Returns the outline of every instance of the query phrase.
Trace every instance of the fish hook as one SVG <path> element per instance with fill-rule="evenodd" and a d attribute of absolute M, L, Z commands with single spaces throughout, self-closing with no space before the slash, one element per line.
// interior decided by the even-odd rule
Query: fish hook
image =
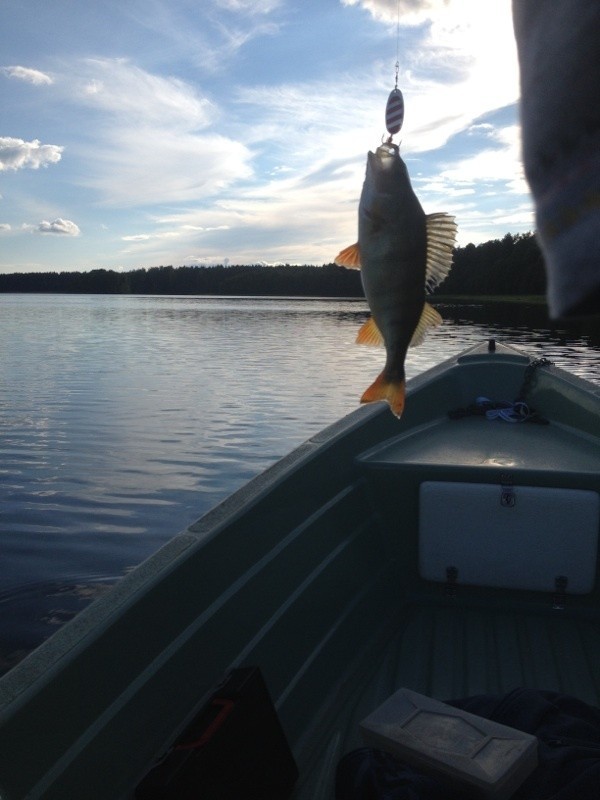
<path fill-rule="evenodd" d="M 393 135 L 390 134 L 386 140 L 385 139 L 385 144 L 389 146 L 389 145 L 393 145 Z M 382 134 L 381 138 L 381 142 L 382 146 L 384 144 L 385 134 Z M 400 146 L 402 142 L 402 140 L 400 140 L 397 146 L 398 147 L 398 151 L 400 151 Z"/>

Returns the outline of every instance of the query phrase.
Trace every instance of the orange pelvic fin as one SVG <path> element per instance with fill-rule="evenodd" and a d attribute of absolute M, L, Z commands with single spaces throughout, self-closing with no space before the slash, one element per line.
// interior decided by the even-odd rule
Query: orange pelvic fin
<path fill-rule="evenodd" d="M 390 404 L 391 409 L 395 416 L 400 417 L 403 411 L 405 403 L 405 380 L 388 380 L 382 372 L 375 381 L 364 393 L 361 398 L 361 403 L 366 403 L 384 400 Z"/>
<path fill-rule="evenodd" d="M 358 242 L 342 250 L 335 258 L 334 263 L 339 266 L 343 266 L 347 268 L 356 269 L 361 269 L 361 260 Z"/>
<path fill-rule="evenodd" d="M 372 316 L 361 326 L 357 336 L 356 343 L 361 344 L 375 346 L 384 346 L 384 339 Z"/>

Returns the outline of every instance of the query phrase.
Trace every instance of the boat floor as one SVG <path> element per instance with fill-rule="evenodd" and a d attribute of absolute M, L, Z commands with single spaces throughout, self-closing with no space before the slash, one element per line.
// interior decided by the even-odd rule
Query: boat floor
<path fill-rule="evenodd" d="M 524 613 L 522 608 L 511 611 L 440 604 L 408 606 L 395 632 L 380 653 L 376 668 L 365 674 L 349 701 L 340 700 L 318 735 L 306 747 L 313 755 L 302 769 L 303 774 L 293 798 L 333 799 L 336 764 L 345 753 L 362 746 L 358 723 L 399 688 L 407 687 L 424 694 L 443 700 L 482 694 L 502 694 L 518 687 L 538 688 L 571 694 L 593 705 L 600 705 L 600 670 L 591 666 L 600 664 L 600 638 L 598 634 L 598 620 L 573 615 L 566 611 Z"/>

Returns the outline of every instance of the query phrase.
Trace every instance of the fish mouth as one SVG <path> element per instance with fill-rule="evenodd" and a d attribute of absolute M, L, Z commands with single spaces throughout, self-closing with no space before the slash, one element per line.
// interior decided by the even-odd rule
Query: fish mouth
<path fill-rule="evenodd" d="M 374 154 L 371 150 L 368 154 L 368 163 L 371 168 L 379 171 L 389 169 L 399 156 L 399 148 L 397 145 L 390 143 L 386 143 L 379 146 Z"/>
<path fill-rule="evenodd" d="M 392 143 L 388 142 L 381 145 L 377 148 L 376 155 L 382 158 L 399 156 L 399 146 Z"/>

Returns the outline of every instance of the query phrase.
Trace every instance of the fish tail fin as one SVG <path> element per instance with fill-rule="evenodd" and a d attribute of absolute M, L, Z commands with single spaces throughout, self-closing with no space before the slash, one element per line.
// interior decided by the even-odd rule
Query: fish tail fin
<path fill-rule="evenodd" d="M 361 398 L 361 403 L 366 403 L 384 400 L 388 402 L 394 415 L 399 418 L 402 414 L 405 403 L 405 379 L 393 379 L 386 378 L 384 370 L 373 383 L 363 394 Z"/>

